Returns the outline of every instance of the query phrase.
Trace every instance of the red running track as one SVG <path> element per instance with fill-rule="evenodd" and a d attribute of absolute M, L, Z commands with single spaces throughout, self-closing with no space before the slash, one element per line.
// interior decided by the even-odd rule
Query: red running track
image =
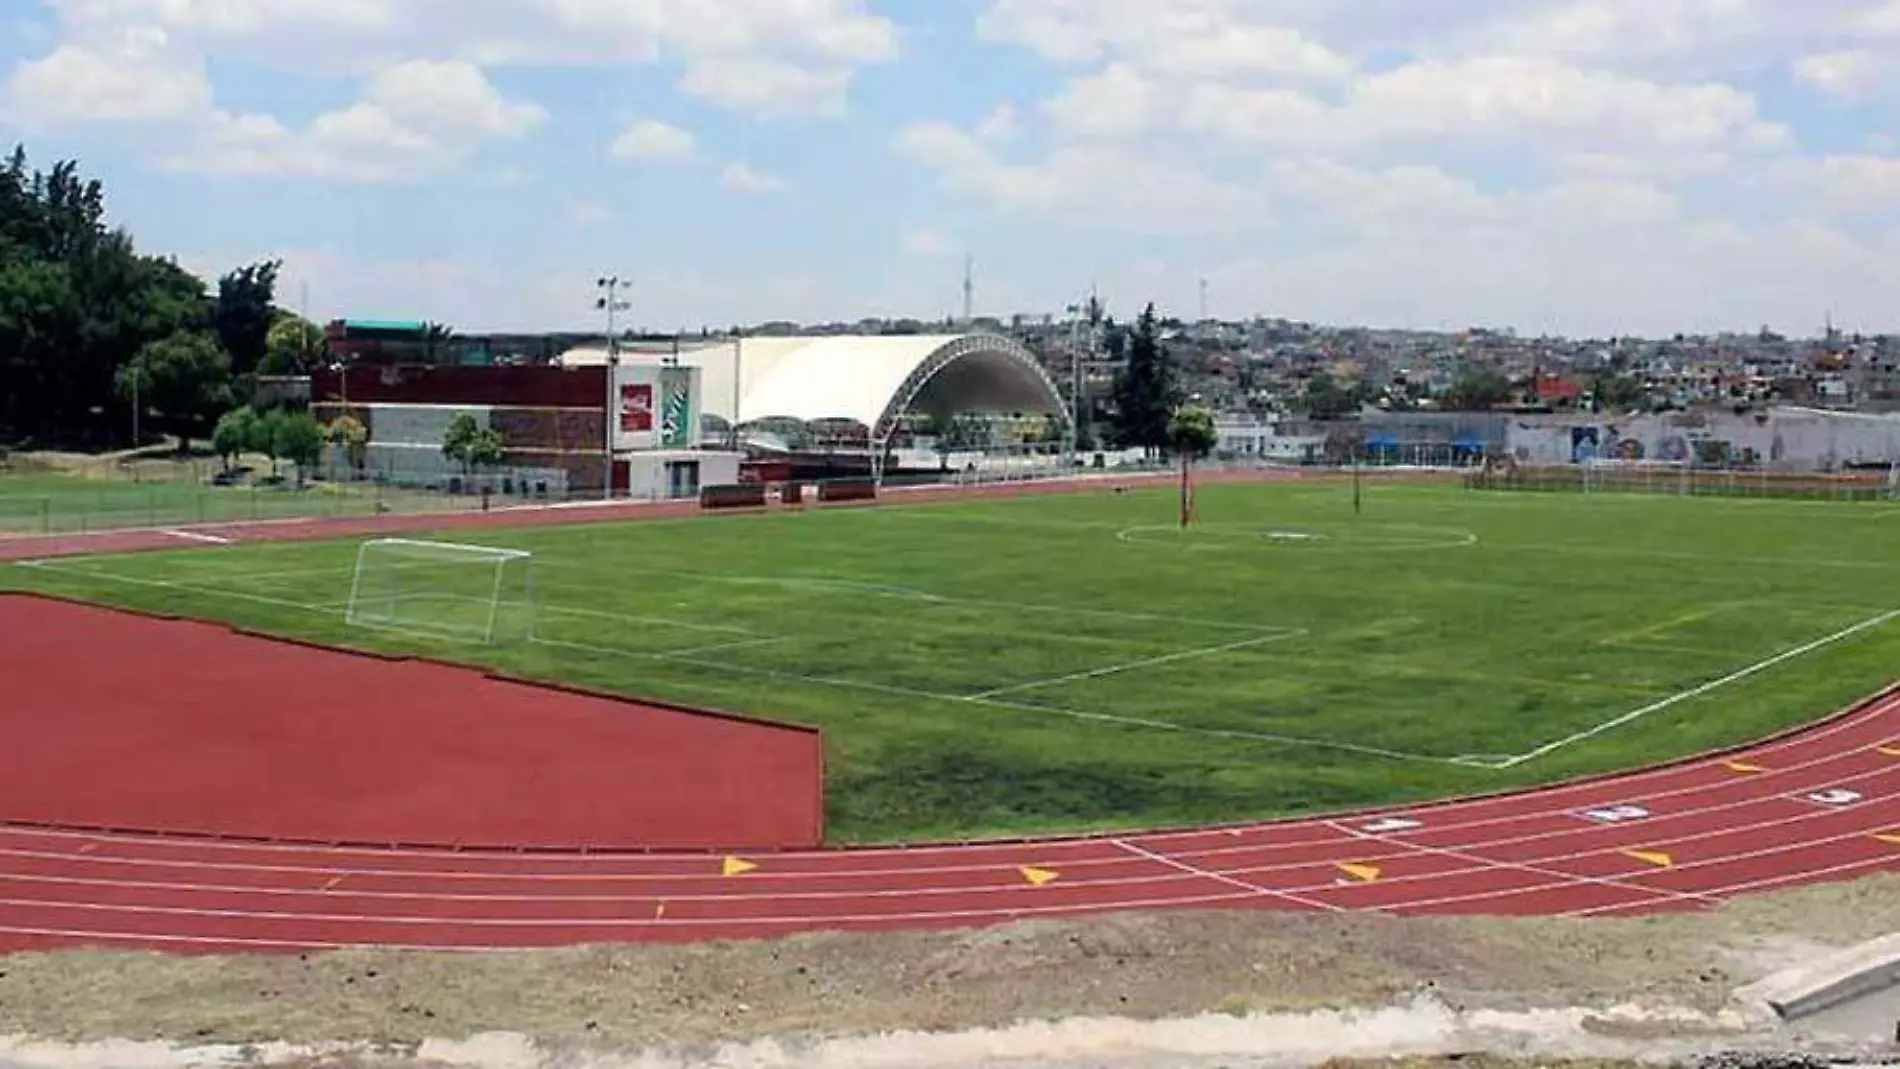
<path fill-rule="evenodd" d="M 1890 691 L 1825 724 L 1733 754 L 1537 791 L 1353 816 L 1223 829 L 1001 844 L 797 852 L 740 858 L 755 868 L 725 876 L 730 860 L 701 854 L 521 854 L 271 845 L 0 827 L 0 948 L 21 949 L 100 944 L 189 951 L 298 950 L 361 946 L 477 950 L 613 941 L 772 937 L 803 931 L 951 927 L 1134 910 L 1194 908 L 1607 916 L 1698 908 L 1741 894 L 1900 870 L 1900 691 Z"/>

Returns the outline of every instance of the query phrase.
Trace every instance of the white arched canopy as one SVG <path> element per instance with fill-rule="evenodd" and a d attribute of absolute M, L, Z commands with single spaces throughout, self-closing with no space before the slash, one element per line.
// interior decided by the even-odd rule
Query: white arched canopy
<path fill-rule="evenodd" d="M 888 438 L 902 414 L 913 409 L 941 419 L 967 412 L 1046 414 L 1056 417 L 1066 432 L 1071 418 L 1059 391 L 1031 352 L 1011 339 L 990 332 L 946 335 L 866 336 L 852 335 L 733 339 L 638 354 L 622 349 L 622 359 L 675 358 L 681 365 L 700 368 L 702 414 L 742 424 L 781 418 L 805 423 L 842 418 L 866 427 L 874 441 Z M 563 363 L 599 363 L 606 355 L 598 348 L 565 353 Z"/>

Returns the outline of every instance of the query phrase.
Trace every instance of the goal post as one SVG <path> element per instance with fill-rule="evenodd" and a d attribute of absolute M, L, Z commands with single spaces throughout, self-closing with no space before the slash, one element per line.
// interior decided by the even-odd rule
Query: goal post
<path fill-rule="evenodd" d="M 405 538 L 374 538 L 359 543 L 346 615 L 346 624 L 457 638 L 491 644 L 531 640 L 534 636 L 536 614 L 532 572 L 533 554 L 524 550 Z"/>

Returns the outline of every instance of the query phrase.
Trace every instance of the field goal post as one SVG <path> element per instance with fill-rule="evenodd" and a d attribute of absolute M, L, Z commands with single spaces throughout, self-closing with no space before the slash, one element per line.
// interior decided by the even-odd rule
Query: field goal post
<path fill-rule="evenodd" d="M 358 545 L 346 615 L 346 624 L 475 640 L 487 644 L 530 641 L 535 637 L 536 604 L 533 583 L 533 554 L 527 550 L 438 541 L 389 537 L 368 539 Z"/>

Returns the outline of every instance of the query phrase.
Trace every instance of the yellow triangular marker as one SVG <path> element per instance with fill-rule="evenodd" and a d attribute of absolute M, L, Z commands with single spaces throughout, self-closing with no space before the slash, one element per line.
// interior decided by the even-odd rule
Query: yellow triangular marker
<path fill-rule="evenodd" d="M 1731 771 L 1740 774 L 1753 774 L 1766 772 L 1768 770 L 1762 766 L 1740 761 L 1730 761 L 1725 763 L 1725 767 Z"/>
<path fill-rule="evenodd" d="M 1900 833 L 1874 833 L 1871 837 L 1876 840 L 1891 845 L 1900 846 Z"/>
<path fill-rule="evenodd" d="M 1900 746 L 1884 745 L 1876 748 L 1876 752 L 1888 757 L 1900 757 Z"/>
<path fill-rule="evenodd" d="M 1019 868 L 1020 875 L 1031 885 L 1038 887 L 1045 885 L 1058 879 L 1059 873 L 1054 871 L 1035 867 L 1024 866 Z"/>
<path fill-rule="evenodd" d="M 1625 855 L 1642 862 L 1659 867 L 1665 868 L 1673 866 L 1674 860 L 1670 854 L 1659 851 L 1635 850 L 1625 850 Z"/>
<path fill-rule="evenodd" d="M 1349 876 L 1358 881 L 1367 883 L 1376 881 L 1380 878 L 1382 871 L 1379 867 L 1367 864 L 1347 863 L 1340 863 L 1336 867 Z"/>
<path fill-rule="evenodd" d="M 735 857 L 726 857 L 723 861 L 721 867 L 721 876 L 730 877 L 740 875 L 755 870 L 758 866 L 754 863 Z"/>

